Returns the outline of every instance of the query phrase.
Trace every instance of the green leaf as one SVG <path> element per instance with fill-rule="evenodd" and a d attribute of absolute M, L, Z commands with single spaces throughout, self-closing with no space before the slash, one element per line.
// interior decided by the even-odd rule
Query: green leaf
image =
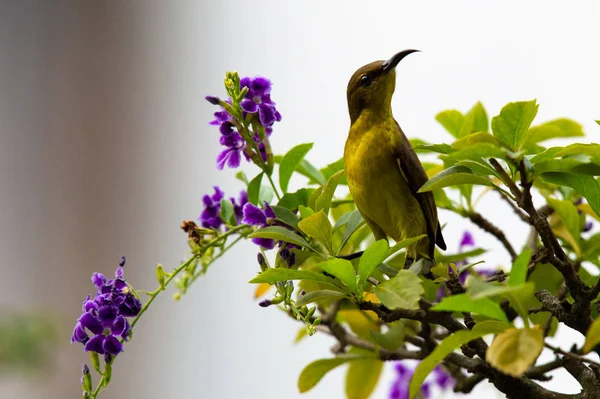
<path fill-rule="evenodd" d="M 451 335 L 442 340 L 432 353 L 420 362 L 417 366 L 411 379 L 409 387 L 409 397 L 413 399 L 419 391 L 426 378 L 433 369 L 447 356 L 462 345 L 466 344 L 473 340 L 487 335 L 500 333 L 510 326 L 510 325 L 496 321 L 485 321 L 476 324 L 472 331 L 465 330 L 457 331 Z"/>
<path fill-rule="evenodd" d="M 301 219 L 305 219 L 311 216 L 315 213 L 311 208 L 300 205 L 298 208 L 298 210 L 300 214 Z"/>
<path fill-rule="evenodd" d="M 255 284 L 262 283 L 273 284 L 280 281 L 297 280 L 310 280 L 331 286 L 339 290 L 339 286 L 335 284 L 333 279 L 315 271 L 282 268 L 281 268 L 270 268 L 259 274 L 253 279 L 248 282 Z"/>
<path fill-rule="evenodd" d="M 318 383 L 328 372 L 341 365 L 349 361 L 365 359 L 367 357 L 363 355 L 351 354 L 344 354 L 330 359 L 322 359 L 312 362 L 303 369 L 299 377 L 298 384 L 298 388 L 301 393 L 307 392 L 308 391 L 318 384 Z"/>
<path fill-rule="evenodd" d="M 595 120 L 595 121 L 599 126 L 600 124 L 600 120 Z"/>
<path fill-rule="evenodd" d="M 587 201 L 595 213 L 600 217 L 600 185 L 597 180 L 591 176 L 578 174 L 556 173 L 546 173 L 541 176 L 544 182 L 562 186 L 570 187 L 576 190 L 580 194 L 585 197 Z"/>
<path fill-rule="evenodd" d="M 400 270 L 396 276 L 379 284 L 378 286 L 374 287 L 374 293 L 384 306 L 390 309 L 400 308 L 407 309 L 419 309 L 418 303 L 424 291 L 421 280 L 417 275 L 407 270 Z"/>
<path fill-rule="evenodd" d="M 487 113 L 482 103 L 478 101 L 471 109 L 467 114 L 467 119 L 471 115 L 473 115 L 473 122 L 471 132 L 488 132 L 489 126 L 489 122 Z"/>
<path fill-rule="evenodd" d="M 355 232 L 361 227 L 365 224 L 362 216 L 358 210 L 354 210 L 356 211 L 351 212 L 351 215 L 348 220 L 346 224 L 346 228 L 344 232 L 338 253 L 344 248 L 348 241 Z"/>
<path fill-rule="evenodd" d="M 347 260 L 336 258 L 335 258 L 319 263 L 319 267 L 328 273 L 334 276 L 344 283 L 345 285 L 349 287 L 352 292 L 358 293 L 356 274 L 355 270 L 351 262 Z"/>
<path fill-rule="evenodd" d="M 577 248 L 573 248 L 580 254 L 580 230 L 581 232 L 579 216 L 576 206 L 571 201 L 561 200 L 551 198 L 547 198 L 548 203 L 560 217 L 564 224 L 568 232 L 571 236 Z"/>
<path fill-rule="evenodd" d="M 341 158 L 340 159 L 332 163 L 321 169 L 321 173 L 322 173 L 326 181 L 339 171 L 344 169 L 344 160 L 345 159 Z M 347 183 L 346 177 L 345 176 L 340 180 L 339 184 L 343 184 L 346 185 Z"/>
<path fill-rule="evenodd" d="M 551 147 L 538 154 L 534 156 L 530 159 L 530 162 L 535 164 L 535 163 L 555 158 L 563 149 L 564 151 L 564 147 Z"/>
<path fill-rule="evenodd" d="M 475 300 L 470 297 L 466 294 L 458 294 L 447 297 L 443 297 L 442 301 L 432 307 L 431 310 L 438 311 L 469 312 L 480 314 L 495 319 L 508 323 L 508 320 L 504 312 L 497 303 L 487 298 Z"/>
<path fill-rule="evenodd" d="M 532 254 L 532 250 L 526 249 L 516 258 L 511 269 L 509 278 L 508 279 L 508 285 L 513 287 L 518 286 L 525 283 L 527 278 L 528 267 Z"/>
<path fill-rule="evenodd" d="M 278 220 L 295 229 L 298 227 L 298 218 L 293 212 L 286 208 L 276 205 L 270 206 L 275 213 L 277 221 Z"/>
<path fill-rule="evenodd" d="M 465 166 L 472 170 L 476 174 L 482 176 L 490 176 L 490 175 L 498 177 L 498 172 L 490 166 L 487 161 L 479 160 L 463 160 L 456 163 L 456 165 L 460 165 Z"/>
<path fill-rule="evenodd" d="M 378 265 L 384 261 L 387 257 L 389 248 L 387 240 L 381 239 L 369 246 L 360 258 L 358 269 L 359 279 L 359 287 L 362 291 L 364 285 L 368 278 L 374 272 Z"/>
<path fill-rule="evenodd" d="M 498 158 L 502 159 L 506 158 L 506 154 L 504 150 L 495 144 L 484 142 L 475 143 L 463 149 L 455 151 L 450 154 L 441 156 L 444 161 L 450 161 L 454 162 L 464 160 L 477 160 L 491 158 Z M 465 137 L 469 138 L 470 136 Z"/>
<path fill-rule="evenodd" d="M 494 186 L 488 178 L 475 175 L 472 170 L 465 166 L 452 166 L 431 178 L 419 189 L 419 193 L 430 191 L 449 186 L 464 184 L 475 184 L 487 186 Z"/>
<path fill-rule="evenodd" d="M 318 290 L 316 291 L 308 292 L 297 300 L 294 304 L 298 307 L 300 307 L 313 302 L 325 299 L 340 299 L 346 297 L 346 294 L 338 291 L 330 290 Z"/>
<path fill-rule="evenodd" d="M 288 191 L 288 185 L 292 175 L 294 171 L 300 162 L 313 146 L 313 143 L 304 143 L 296 146 L 289 150 L 284 156 L 281 161 L 279 171 L 279 181 L 281 189 L 284 193 Z"/>
<path fill-rule="evenodd" d="M 286 193 L 278 203 L 278 205 L 284 207 L 288 209 L 293 210 L 297 209 L 299 205 L 308 206 L 308 201 L 310 196 L 315 189 L 313 188 L 303 188 L 293 193 Z"/>
<path fill-rule="evenodd" d="M 583 353 L 587 353 L 593 350 L 600 342 L 600 317 L 595 319 L 587 331 L 586 336 L 585 343 L 583 347 Z"/>
<path fill-rule="evenodd" d="M 401 320 L 393 323 L 388 324 L 388 329 L 385 333 L 381 333 L 378 331 L 373 330 L 369 330 L 369 333 L 373 341 L 382 347 L 388 350 L 393 351 L 397 350 L 404 341 L 406 334 L 406 320 Z"/>
<path fill-rule="evenodd" d="M 345 389 L 347 399 L 368 399 L 374 390 L 380 378 L 382 369 L 384 364 L 381 360 L 374 358 L 369 358 L 358 361 L 350 362 L 346 376 Z M 364 351 L 352 348 L 352 351 L 358 353 L 364 353 Z"/>
<path fill-rule="evenodd" d="M 461 138 L 461 131 L 465 118 L 461 112 L 457 110 L 452 109 L 443 111 L 437 114 L 435 118 L 453 137 L 457 138 Z"/>
<path fill-rule="evenodd" d="M 435 152 L 443 154 L 448 154 L 452 152 L 453 151 L 449 145 L 444 143 L 442 144 L 435 144 L 419 145 L 414 147 L 415 152 Z"/>
<path fill-rule="evenodd" d="M 403 249 L 419 241 L 427 236 L 428 235 L 424 234 L 419 236 L 411 238 L 406 239 L 399 242 L 389 249 L 387 257 L 391 256 L 402 249 Z"/>
<path fill-rule="evenodd" d="M 564 118 L 553 120 L 537 126 L 532 127 L 529 131 L 529 136 L 526 145 L 535 144 L 550 139 L 556 138 L 585 136 L 581 125 L 572 120 Z"/>
<path fill-rule="evenodd" d="M 340 228 L 348 224 L 353 215 L 360 212 L 358 210 L 354 210 L 344 214 L 338 219 L 333 228 L 334 232 Z"/>
<path fill-rule="evenodd" d="M 514 150 L 520 149 L 527 138 L 530 125 L 533 121 L 537 113 L 538 107 L 535 100 L 525 102 L 515 102 L 507 104 L 502 110 L 500 114 L 492 119 L 492 130 L 495 137 L 496 137 L 510 148 Z"/>
<path fill-rule="evenodd" d="M 271 203 L 272 200 L 274 196 L 274 192 L 271 186 L 261 185 L 259 193 L 258 203 L 262 205 L 264 202 Z"/>
<path fill-rule="evenodd" d="M 259 201 L 259 195 L 261 186 L 262 178 L 265 173 L 262 172 L 252 179 L 248 185 L 247 191 L 248 195 L 248 201 L 254 205 L 258 205 Z"/>
<path fill-rule="evenodd" d="M 440 253 L 436 253 L 435 258 L 438 262 L 445 263 L 455 263 L 461 261 L 465 259 L 469 259 L 486 253 L 485 249 L 478 248 L 468 251 L 455 254 L 447 254 L 447 255 Z"/>
<path fill-rule="evenodd" d="M 593 175 L 600 175 L 600 165 L 593 163 L 589 163 L 589 158 L 584 155 L 583 156 L 571 157 L 560 159 L 551 159 L 538 162 L 533 165 L 534 173 L 538 175 L 550 172 L 560 172 L 576 174 Z"/>
<path fill-rule="evenodd" d="M 322 210 L 302 220 L 298 223 L 298 227 L 309 236 L 314 238 L 318 241 L 328 250 L 330 254 L 333 254 L 332 245 L 332 226 L 326 214 Z"/>
<path fill-rule="evenodd" d="M 485 132 L 478 132 L 471 134 L 456 141 L 450 147 L 455 150 L 461 150 L 469 148 L 474 145 L 484 143 L 488 144 L 492 144 L 498 147 L 501 145 L 500 141 L 495 137 L 489 133 L 484 131 Z"/>
<path fill-rule="evenodd" d="M 220 203 L 220 216 L 222 221 L 227 224 L 234 225 L 236 224 L 236 220 L 234 216 L 234 209 L 233 205 L 230 200 L 223 198 Z"/>
<path fill-rule="evenodd" d="M 531 292 L 532 296 L 535 289 L 535 284 L 531 282 L 528 282 L 522 285 L 516 286 L 510 286 L 493 283 L 486 283 L 474 277 L 469 277 L 466 284 L 467 290 L 467 294 L 473 299 L 477 300 L 477 299 L 501 296 L 508 296 L 520 292 Z"/>
<path fill-rule="evenodd" d="M 283 227 L 279 226 L 270 226 L 258 230 L 248 236 L 248 238 L 265 238 L 283 241 L 289 243 L 297 245 L 311 250 L 316 253 L 320 253 L 313 248 L 312 248 L 308 242 L 301 237 L 295 233 Z"/>
<path fill-rule="evenodd" d="M 535 362 L 542 351 L 544 343 L 544 338 L 542 330 L 538 325 L 533 328 L 527 328 L 519 329 L 511 328 L 497 335 L 486 352 L 486 360 L 495 368 L 513 377 L 519 377 L 525 373 Z"/>
<path fill-rule="evenodd" d="M 246 175 L 243 171 L 238 171 L 235 175 L 235 177 L 246 185 L 248 185 L 249 182 Z"/>
<path fill-rule="evenodd" d="M 326 183 L 326 180 L 322 173 L 313 165 L 304 158 L 300 163 L 296 169 L 297 172 L 309 178 L 309 184 L 316 183 L 321 185 Z"/>
<path fill-rule="evenodd" d="M 322 192 L 317 199 L 315 205 L 316 206 L 315 211 L 323 210 L 327 214 L 328 214 L 332 198 L 344 172 L 344 170 L 340 170 L 331 176 L 328 180 L 324 187 Z"/>

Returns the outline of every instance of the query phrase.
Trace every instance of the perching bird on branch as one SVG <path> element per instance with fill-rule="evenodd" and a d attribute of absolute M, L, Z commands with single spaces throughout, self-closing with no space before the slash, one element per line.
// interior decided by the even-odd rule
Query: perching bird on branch
<path fill-rule="evenodd" d="M 434 245 L 446 249 L 439 222 L 434 198 L 432 192 L 418 193 L 419 188 L 428 180 L 425 170 L 407 138 L 392 115 L 391 102 L 396 83 L 396 75 L 395 68 L 404 57 L 418 50 L 403 50 L 386 61 L 376 61 L 363 66 L 355 72 L 348 83 L 347 96 L 351 125 L 344 152 L 344 160 L 349 190 L 358 209 L 377 240 L 390 237 L 397 241 L 426 234 L 425 238 L 407 248 L 406 268 L 417 258 L 423 258 L 430 261 L 434 261 Z"/>

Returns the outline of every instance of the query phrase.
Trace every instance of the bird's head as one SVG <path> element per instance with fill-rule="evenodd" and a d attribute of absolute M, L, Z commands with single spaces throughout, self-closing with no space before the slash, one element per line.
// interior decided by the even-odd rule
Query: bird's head
<path fill-rule="evenodd" d="M 412 53 L 418 51 L 410 49 L 399 52 L 386 61 L 376 61 L 363 66 L 356 71 L 351 78 L 348 84 L 347 91 L 347 98 L 350 116 L 352 125 L 356 121 L 364 110 L 385 110 L 390 108 L 392 95 L 395 89 L 396 77 L 395 68 L 403 58 Z"/>

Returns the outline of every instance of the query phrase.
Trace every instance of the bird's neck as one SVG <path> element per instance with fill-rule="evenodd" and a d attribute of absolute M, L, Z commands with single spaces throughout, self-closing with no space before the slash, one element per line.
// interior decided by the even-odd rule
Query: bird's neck
<path fill-rule="evenodd" d="M 394 124 L 394 118 L 391 110 L 391 106 L 380 107 L 363 109 L 359 117 L 355 120 L 350 129 L 349 139 L 360 139 L 365 134 L 379 127 L 390 123 Z"/>

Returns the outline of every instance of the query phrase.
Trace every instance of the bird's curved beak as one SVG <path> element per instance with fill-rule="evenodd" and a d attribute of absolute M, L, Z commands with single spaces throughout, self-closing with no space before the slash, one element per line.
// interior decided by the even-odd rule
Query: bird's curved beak
<path fill-rule="evenodd" d="M 397 53 L 388 60 L 383 63 L 382 65 L 382 69 L 384 73 L 386 73 L 393 69 L 397 66 L 400 61 L 408 55 L 415 52 L 419 52 L 421 50 L 409 49 Z"/>

